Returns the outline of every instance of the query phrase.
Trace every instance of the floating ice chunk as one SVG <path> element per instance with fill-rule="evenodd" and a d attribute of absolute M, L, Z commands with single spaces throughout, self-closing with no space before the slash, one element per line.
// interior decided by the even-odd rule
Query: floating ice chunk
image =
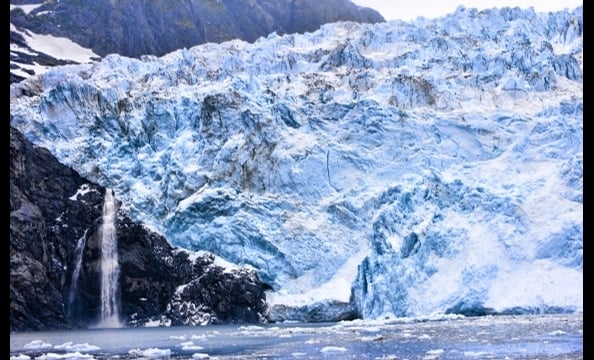
<path fill-rule="evenodd" d="M 146 358 L 154 359 L 165 358 L 169 358 L 171 355 L 171 350 L 169 349 L 150 348 L 145 350 L 137 349 L 132 349 L 128 351 L 129 355 L 145 357 Z"/>
<path fill-rule="evenodd" d="M 205 349 L 201 346 L 192 344 L 190 345 L 186 345 L 182 346 L 182 350 L 189 351 L 196 351 Z"/>
<path fill-rule="evenodd" d="M 549 332 L 548 335 L 556 336 L 561 335 L 565 335 L 566 333 L 565 331 L 561 330 L 554 330 L 556 331 Z"/>
<path fill-rule="evenodd" d="M 377 332 L 381 331 L 381 328 L 377 327 L 367 327 L 363 329 L 364 331 L 369 332 Z"/>
<path fill-rule="evenodd" d="M 195 353 L 192 355 L 192 359 L 208 359 L 209 357 L 209 355 L 205 353 Z"/>
<path fill-rule="evenodd" d="M 52 345 L 41 340 L 32 340 L 32 341 L 24 345 L 24 349 L 33 350 L 37 350 L 48 349 L 52 347 Z"/>
<path fill-rule="evenodd" d="M 148 349 L 147 349 L 142 352 L 143 356 L 151 358 L 158 358 L 167 357 L 167 358 L 171 355 L 171 351 L 172 350 L 168 349 L 150 348 Z"/>
<path fill-rule="evenodd" d="M 464 356 L 469 357 L 478 357 L 482 358 L 491 355 L 493 355 L 488 352 L 484 351 L 466 351 L 465 353 L 464 351 Z"/>
<path fill-rule="evenodd" d="M 74 351 L 83 352 L 88 352 L 100 350 L 101 348 L 97 346 L 88 344 L 89 343 L 79 344 L 73 344 L 73 342 L 66 342 L 66 343 L 59 345 L 55 345 L 53 349 L 60 350 L 74 352 Z"/>
<path fill-rule="evenodd" d="M 443 349 L 433 349 L 435 350 L 431 350 L 427 351 L 426 355 L 421 359 L 426 360 L 438 359 L 440 356 L 444 351 Z"/>
<path fill-rule="evenodd" d="M 264 330 L 264 327 L 253 325 L 249 325 L 251 326 L 241 326 L 240 325 L 239 330 L 245 331 L 249 331 Z"/>
<path fill-rule="evenodd" d="M 61 359 L 74 360 L 91 359 L 95 359 L 93 355 L 87 354 L 83 354 L 79 352 L 75 352 L 73 353 L 60 354 L 54 353 L 47 353 L 35 358 L 37 360 L 46 360 Z"/>
<path fill-rule="evenodd" d="M 365 342 L 378 341 L 384 340 L 386 339 L 383 335 L 379 335 L 377 336 L 368 336 L 360 338 L 361 341 Z"/>
<path fill-rule="evenodd" d="M 343 347 L 333 346 L 327 346 L 319 350 L 323 353 L 342 352 L 348 351 L 347 350 L 347 349 Z"/>
<path fill-rule="evenodd" d="M 23 354 L 18 354 L 20 355 L 12 356 L 11 355 L 10 360 L 30 360 L 32 359 L 28 356 Z"/>
<path fill-rule="evenodd" d="M 436 350 L 431 350 L 427 351 L 427 354 L 436 355 L 442 354 L 445 351 L 442 349 L 434 349 Z"/>
<path fill-rule="evenodd" d="M 174 340 L 186 340 L 187 338 L 187 336 L 185 335 L 178 336 L 174 335 L 170 336 L 169 335 L 169 339 Z"/>

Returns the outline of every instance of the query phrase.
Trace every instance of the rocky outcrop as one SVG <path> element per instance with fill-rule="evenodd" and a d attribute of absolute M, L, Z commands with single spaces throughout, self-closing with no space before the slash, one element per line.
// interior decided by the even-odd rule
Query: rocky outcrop
<path fill-rule="evenodd" d="M 63 329 L 92 326 L 96 321 L 100 310 L 100 246 L 99 229 L 101 225 L 104 188 L 88 181 L 71 169 L 61 164 L 46 150 L 31 145 L 19 131 L 11 127 L 10 140 L 10 331 Z M 171 247 L 164 237 L 133 221 L 120 209 L 117 218 L 117 228 L 122 319 L 126 326 L 140 326 L 151 320 L 159 319 L 165 325 L 267 322 L 265 286 L 254 271 L 244 269 L 228 270 L 214 264 L 214 256 L 207 253 L 193 261 L 187 252 Z M 202 321 L 196 322 L 190 318 L 196 315 L 175 307 L 181 300 L 201 309 Z M 78 249 L 84 249 L 81 256 L 77 258 Z M 79 277 L 73 277 L 76 268 Z"/>
<path fill-rule="evenodd" d="M 196 259 L 194 263 L 194 270 L 199 275 L 177 291 L 168 305 L 165 313 L 162 317 L 161 322 L 173 326 L 214 324 L 246 322 L 253 323 L 266 322 L 269 320 L 264 316 L 268 311 L 264 293 L 269 287 L 260 283 L 256 271 L 249 269 L 238 269 L 229 271 L 222 267 L 214 264 L 214 255 L 206 253 Z"/>
<path fill-rule="evenodd" d="M 101 198 L 92 199 L 90 194 L 79 201 L 72 201 L 68 199 L 84 184 L 90 185 L 74 171 L 59 164 L 47 150 L 34 147 L 24 139 L 21 133 L 11 128 L 10 137 L 10 324 L 10 330 L 37 330 L 69 327 L 70 324 L 64 312 L 62 299 L 67 280 L 67 270 L 77 240 L 85 229 L 92 229 L 95 225 L 93 220 L 101 216 Z"/>

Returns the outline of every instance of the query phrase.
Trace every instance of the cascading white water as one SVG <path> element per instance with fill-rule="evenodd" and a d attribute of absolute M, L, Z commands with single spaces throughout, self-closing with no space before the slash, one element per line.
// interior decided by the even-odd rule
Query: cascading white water
<path fill-rule="evenodd" d="M 116 216 L 116 203 L 113 190 L 106 188 L 103 210 L 103 222 L 100 229 L 101 243 L 101 311 L 99 325 L 101 327 L 121 327 L 122 325 L 119 316 L 119 296 L 118 292 L 119 282 L 119 268 L 117 248 L 117 237 L 115 224 Z"/>
<path fill-rule="evenodd" d="M 76 298 L 78 291 L 78 282 L 80 275 L 82 264 L 84 249 L 86 245 L 86 239 L 88 228 L 79 240 L 78 240 L 75 252 L 75 267 L 72 274 L 70 290 L 68 301 L 68 309 L 70 316 L 75 316 L 74 306 Z"/>

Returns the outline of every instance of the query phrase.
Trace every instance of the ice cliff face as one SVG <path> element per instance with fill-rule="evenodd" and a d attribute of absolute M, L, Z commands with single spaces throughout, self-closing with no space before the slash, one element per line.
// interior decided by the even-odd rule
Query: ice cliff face
<path fill-rule="evenodd" d="M 462 8 L 442 19 L 366 24 L 348 22 L 326 25 L 314 33 L 268 37 L 251 44 L 239 41 L 203 45 L 162 56 L 134 59 L 112 55 L 95 64 L 60 67 L 11 87 L 11 125 L 21 130 L 31 142 L 47 148 L 61 161 L 93 181 L 113 189 L 131 216 L 165 235 L 172 244 L 192 250 L 208 250 L 236 264 L 253 266 L 273 289 L 269 297 L 276 319 L 299 318 L 304 313 L 327 312 L 349 303 L 345 312 L 354 311 L 363 317 L 420 316 L 448 312 L 467 314 L 583 310 L 583 136 L 583 9 L 548 14 L 515 8 L 479 10 Z"/>

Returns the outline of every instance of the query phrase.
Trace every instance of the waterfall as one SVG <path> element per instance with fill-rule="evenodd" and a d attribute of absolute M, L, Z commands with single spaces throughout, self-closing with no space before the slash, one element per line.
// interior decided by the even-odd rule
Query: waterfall
<path fill-rule="evenodd" d="M 78 240 L 77 245 L 75 251 L 75 267 L 72 274 L 70 291 L 68 301 L 68 312 L 71 318 L 77 316 L 75 309 L 75 301 L 77 297 L 78 293 L 78 283 L 81 269 L 82 265 L 83 255 L 86 244 L 86 237 L 88 230 L 87 228 L 84 233 L 82 237 Z"/>
<path fill-rule="evenodd" d="M 113 190 L 106 188 L 103 210 L 102 225 L 100 229 L 101 251 L 101 309 L 99 327 L 122 327 L 119 317 L 119 269 L 117 247 L 117 237 L 115 224 L 116 218 L 116 203 Z"/>

